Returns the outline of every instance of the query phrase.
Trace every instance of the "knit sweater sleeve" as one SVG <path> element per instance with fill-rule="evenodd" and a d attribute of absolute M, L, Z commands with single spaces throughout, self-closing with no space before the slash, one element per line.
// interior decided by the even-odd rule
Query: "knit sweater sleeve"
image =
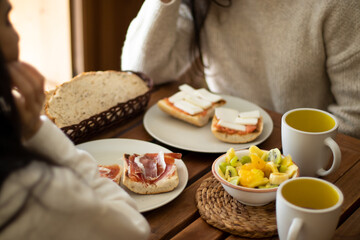
<path fill-rule="evenodd" d="M 140 10 L 136 18 L 131 23 L 128 29 L 125 41 L 123 46 L 121 60 L 121 70 L 141 71 L 150 76 L 153 80 L 155 84 L 161 83 L 176 79 L 191 63 L 190 46 L 190 41 L 192 33 L 192 21 L 190 11 L 185 5 L 181 4 L 181 0 L 173 0 L 169 3 L 163 3 L 159 0 L 146 0 Z"/>
<path fill-rule="evenodd" d="M 27 239 L 102 239 L 147 239 L 150 229 L 145 218 L 138 211 L 135 201 L 120 187 L 109 179 L 100 177 L 95 160 L 87 152 L 77 149 L 69 139 L 46 117 L 41 116 L 43 123 L 39 131 L 24 145 L 29 149 L 44 156 L 58 165 L 53 167 L 47 172 L 40 162 L 35 162 L 9 179 L 13 189 L 18 186 L 36 185 L 33 194 L 45 207 L 33 203 L 29 203 L 27 210 L 17 222 L 21 229 L 31 226 L 30 222 L 40 226 L 37 231 L 32 231 L 32 235 Z M 59 226 L 64 230 L 60 237 L 49 237 L 59 231 Z M 35 180 L 45 173 L 41 181 Z M 38 220 L 30 221 L 26 218 Z M 25 224 L 22 228 L 21 223 Z"/>
<path fill-rule="evenodd" d="M 326 64 L 327 70 L 331 83 L 331 90 L 335 98 L 335 103 L 329 106 L 328 110 L 334 114 L 339 121 L 339 130 L 346 134 L 360 138 L 360 30 L 360 1 L 356 0 L 349 1 L 334 1 L 337 5 L 328 7 L 328 16 L 324 22 L 324 37 L 327 56 L 327 60 Z"/>

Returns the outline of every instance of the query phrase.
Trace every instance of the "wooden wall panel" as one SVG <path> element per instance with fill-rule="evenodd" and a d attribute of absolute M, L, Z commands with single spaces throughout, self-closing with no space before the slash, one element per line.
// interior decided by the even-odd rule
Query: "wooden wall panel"
<path fill-rule="evenodd" d="M 102 70 L 120 70 L 120 60 L 121 52 L 127 29 L 131 21 L 137 14 L 143 2 L 140 0 L 83 0 L 83 10 L 84 54 L 84 65 L 85 71 Z"/>

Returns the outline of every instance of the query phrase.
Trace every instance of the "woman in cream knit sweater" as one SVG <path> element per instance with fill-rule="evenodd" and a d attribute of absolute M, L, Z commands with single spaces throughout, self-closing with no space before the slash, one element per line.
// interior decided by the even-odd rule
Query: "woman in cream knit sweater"
<path fill-rule="evenodd" d="M 301 107 L 310 107 L 322 109 L 333 113 L 339 120 L 341 132 L 360 138 L 360 1 L 356 0 L 341 1 L 333 0 L 309 0 L 299 1 L 277 0 L 266 1 L 252 0 L 229 0 L 205 1 L 209 6 L 206 19 L 200 33 L 197 46 L 202 48 L 193 55 L 189 49 L 197 38 L 194 38 L 194 27 L 192 5 L 194 1 L 176 0 L 145 0 L 140 11 L 129 27 L 123 49 L 122 62 L 122 69 L 146 72 L 158 84 L 177 78 L 189 67 L 195 57 L 200 56 L 203 60 L 206 81 L 209 89 L 214 92 L 241 97 L 268 109 L 283 113 L 291 109 Z"/>

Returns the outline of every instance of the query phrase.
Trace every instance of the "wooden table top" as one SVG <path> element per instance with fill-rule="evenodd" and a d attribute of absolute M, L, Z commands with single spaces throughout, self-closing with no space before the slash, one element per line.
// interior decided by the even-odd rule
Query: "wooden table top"
<path fill-rule="evenodd" d="M 150 239 L 221 239 L 231 240 L 234 239 L 248 239 L 229 234 L 207 224 L 201 217 L 196 206 L 195 195 L 196 191 L 205 178 L 212 176 L 211 171 L 211 166 L 213 162 L 220 154 L 208 153 L 200 153 L 188 151 L 171 147 L 156 140 L 147 133 L 143 125 L 143 120 L 144 112 L 136 117 L 116 128 L 102 134 L 93 139 L 116 138 L 123 138 L 143 140 L 163 146 L 174 152 L 182 153 L 183 160 L 188 170 L 189 176 L 187 185 L 183 192 L 175 199 L 169 203 L 159 208 L 143 213 L 151 227 L 151 232 Z M 337 134 L 336 141 L 340 147 L 342 155 L 342 162 L 340 167 L 335 173 L 323 178 L 333 183 L 341 189 L 344 195 L 344 202 L 338 228 L 337 228 L 334 239 L 360 239 L 360 140 L 343 134 Z M 274 128 L 272 133 L 269 138 L 257 146 L 263 149 L 281 148 L 281 114 L 271 111 L 267 111 L 273 120 Z M 160 86 L 153 90 L 147 110 L 161 98 L 170 96 L 178 90 L 179 83 L 175 82 Z M 278 239 L 277 235 L 275 237 L 269 239 Z"/>

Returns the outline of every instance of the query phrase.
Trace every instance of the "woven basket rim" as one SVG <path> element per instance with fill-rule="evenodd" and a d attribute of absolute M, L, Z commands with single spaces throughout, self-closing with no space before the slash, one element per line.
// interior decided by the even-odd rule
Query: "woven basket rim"
<path fill-rule="evenodd" d="M 133 117 L 145 109 L 149 101 L 152 89 L 154 84 L 151 78 L 142 72 L 130 71 L 121 71 L 124 72 L 129 72 L 135 74 L 141 78 L 147 85 L 149 89 L 143 94 L 124 102 L 119 103 L 114 106 L 110 107 L 110 108 L 92 116 L 89 118 L 85 119 L 78 123 L 63 127 L 61 129 L 73 142 L 77 144 L 83 142 L 97 134 L 104 131 L 110 127 L 121 122 L 126 119 Z M 101 119 L 105 115 L 113 114 L 122 109 L 126 106 L 131 105 L 142 104 L 140 103 L 145 102 L 140 109 L 128 115 L 123 116 L 113 121 L 108 121 L 107 124 L 102 126 L 98 129 L 94 129 L 90 127 L 88 123 L 92 122 L 95 127 L 96 123 L 96 119 Z M 83 134 L 84 131 L 82 131 L 85 127 L 87 131 L 87 134 Z M 80 137 L 73 137 L 75 136 L 82 136 Z"/>

